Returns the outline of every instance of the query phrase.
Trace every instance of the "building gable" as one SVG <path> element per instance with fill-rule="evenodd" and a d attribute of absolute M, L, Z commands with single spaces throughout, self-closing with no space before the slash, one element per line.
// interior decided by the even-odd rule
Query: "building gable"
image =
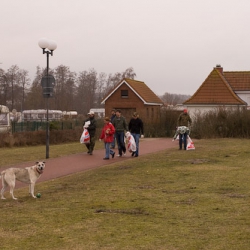
<path fill-rule="evenodd" d="M 185 100 L 184 105 L 219 105 L 245 105 L 246 103 L 240 98 L 235 94 L 232 88 L 223 73 L 221 67 L 217 67 L 212 70 L 212 71 L 193 96 L 186 101 Z M 230 78 L 233 79 L 233 77 Z M 231 82 L 233 82 L 232 79 Z"/>
<path fill-rule="evenodd" d="M 101 103 L 104 104 L 115 92 L 119 90 L 121 86 L 125 84 L 145 105 L 162 105 L 163 103 L 159 97 L 143 82 L 131 79 L 125 78 L 123 80 L 119 82 L 111 92 L 107 94 L 107 96 L 103 99 Z"/>

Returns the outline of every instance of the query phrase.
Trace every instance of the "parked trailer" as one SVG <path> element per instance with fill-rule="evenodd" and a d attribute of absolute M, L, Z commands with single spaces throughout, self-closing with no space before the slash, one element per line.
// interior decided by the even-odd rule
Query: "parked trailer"
<path fill-rule="evenodd" d="M 47 110 L 43 109 L 39 109 L 37 110 L 25 110 L 22 112 L 23 120 L 24 121 L 46 121 L 47 119 Z M 63 112 L 59 110 L 48 110 L 48 120 L 51 121 L 57 120 L 61 120 L 63 116 Z"/>
<path fill-rule="evenodd" d="M 63 117 L 65 120 L 72 119 L 76 119 L 78 115 L 77 111 L 63 111 Z"/>
<path fill-rule="evenodd" d="M 10 113 L 8 107 L 3 105 L 0 105 L 0 133 L 6 132 L 10 132 L 11 128 Z"/>

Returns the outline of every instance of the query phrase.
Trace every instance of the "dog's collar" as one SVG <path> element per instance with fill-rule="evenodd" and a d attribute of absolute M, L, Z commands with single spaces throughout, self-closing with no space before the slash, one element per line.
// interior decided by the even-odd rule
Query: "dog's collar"
<path fill-rule="evenodd" d="M 43 170 L 39 170 L 36 166 L 36 171 L 40 174 L 44 173 L 43 172 Z"/>

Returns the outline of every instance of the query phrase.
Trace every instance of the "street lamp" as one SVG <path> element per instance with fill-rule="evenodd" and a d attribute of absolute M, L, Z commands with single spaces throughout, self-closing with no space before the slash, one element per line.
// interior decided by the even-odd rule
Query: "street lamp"
<path fill-rule="evenodd" d="M 55 82 L 55 80 L 53 76 L 49 75 L 49 55 L 53 56 L 53 52 L 57 47 L 57 45 L 55 41 L 49 40 L 45 38 L 41 38 L 38 43 L 38 44 L 43 51 L 43 54 L 47 54 L 47 65 L 46 76 L 42 78 L 42 82 L 41 82 L 43 89 L 43 95 L 46 99 L 47 97 L 47 114 L 46 133 L 46 159 L 50 158 L 49 157 L 49 103 L 48 99 L 53 96 L 53 89 Z"/>

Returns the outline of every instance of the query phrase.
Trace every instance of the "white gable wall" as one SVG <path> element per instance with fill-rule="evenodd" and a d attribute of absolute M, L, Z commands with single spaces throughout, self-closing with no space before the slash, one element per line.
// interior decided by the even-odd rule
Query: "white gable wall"
<path fill-rule="evenodd" d="M 188 112 L 191 118 L 191 119 L 195 117 L 198 114 L 202 115 L 203 114 L 210 111 L 216 111 L 220 108 L 231 110 L 233 109 L 238 110 L 239 108 L 243 108 L 245 106 L 231 105 L 186 105 Z"/>
<path fill-rule="evenodd" d="M 247 106 L 250 106 L 250 91 L 235 91 L 235 94 L 237 94 L 239 98 L 240 98 L 247 103 Z"/>

